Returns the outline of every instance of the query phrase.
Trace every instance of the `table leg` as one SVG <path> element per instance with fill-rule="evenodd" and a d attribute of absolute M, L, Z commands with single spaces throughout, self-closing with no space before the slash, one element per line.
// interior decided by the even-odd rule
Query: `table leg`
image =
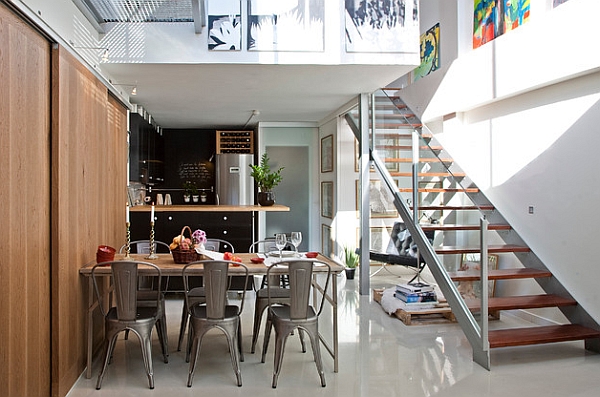
<path fill-rule="evenodd" d="M 86 374 L 86 378 L 91 378 L 92 364 L 93 335 L 93 313 L 95 305 L 94 304 L 94 289 L 92 277 L 90 276 L 88 279 L 88 302 L 87 325 L 87 351 Z"/>

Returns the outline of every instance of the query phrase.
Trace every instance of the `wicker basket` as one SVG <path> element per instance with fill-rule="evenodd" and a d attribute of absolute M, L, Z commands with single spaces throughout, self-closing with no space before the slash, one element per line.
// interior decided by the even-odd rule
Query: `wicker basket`
<path fill-rule="evenodd" d="M 200 259 L 200 255 L 194 250 L 196 249 L 191 249 L 183 250 L 178 247 L 177 249 L 171 251 L 173 258 L 175 263 L 180 264 L 186 264 Z M 190 234 L 190 239 L 192 232 L 189 226 L 184 226 L 180 234 L 180 238 L 183 239 L 184 237 L 184 233 L 187 228 Z"/>

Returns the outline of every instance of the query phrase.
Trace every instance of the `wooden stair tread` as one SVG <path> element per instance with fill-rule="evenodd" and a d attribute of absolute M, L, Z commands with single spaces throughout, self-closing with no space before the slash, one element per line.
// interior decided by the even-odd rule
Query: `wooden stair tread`
<path fill-rule="evenodd" d="M 468 206 L 457 206 L 447 205 L 445 206 L 422 206 L 418 208 L 421 210 L 433 210 L 437 211 L 452 210 L 473 210 L 492 211 L 496 208 L 492 205 L 471 206 L 467 205 Z M 410 209 L 412 210 L 413 208 L 411 205 Z"/>
<path fill-rule="evenodd" d="M 537 344 L 550 343 L 598 338 L 600 338 L 600 331 L 576 324 L 541 326 L 522 328 L 514 328 L 498 330 L 490 330 L 488 334 L 489 343 L 491 348 L 495 348 L 513 346 L 521 346 Z"/>
<path fill-rule="evenodd" d="M 418 173 L 418 177 L 448 177 L 463 178 L 467 175 L 463 172 L 459 173 L 437 172 L 424 172 L 422 173 Z M 412 177 L 412 172 L 390 172 L 391 177 Z"/>
<path fill-rule="evenodd" d="M 537 269 L 527 268 L 516 268 L 514 269 L 502 269 L 490 270 L 488 273 L 488 280 L 495 280 L 518 279 L 529 278 L 537 278 L 552 277 L 552 272 Z M 454 281 L 476 281 L 480 279 L 480 275 L 479 271 L 459 271 L 455 272 L 449 272 L 449 277 Z"/>
<path fill-rule="evenodd" d="M 476 188 L 419 188 L 417 192 L 426 193 L 478 193 L 480 189 Z M 399 188 L 399 192 L 409 193 L 413 191 L 413 188 Z"/>
<path fill-rule="evenodd" d="M 403 150 L 405 151 L 412 150 L 412 146 L 408 145 L 376 145 L 375 148 L 377 150 Z M 421 150 L 430 150 L 439 151 L 443 150 L 443 146 L 424 146 L 422 145 L 418 147 Z"/>
<path fill-rule="evenodd" d="M 526 295 L 518 296 L 496 297 L 490 297 L 488 301 L 488 311 L 499 310 L 525 309 L 564 306 L 574 306 L 578 303 L 573 299 L 551 294 L 543 294 L 541 295 Z M 466 306 L 472 311 L 480 311 L 481 303 L 478 298 L 469 299 L 465 299 Z"/>
<path fill-rule="evenodd" d="M 431 158 L 419 158 L 418 162 L 423 163 L 429 163 L 427 162 L 436 163 L 434 162 L 452 163 L 454 159 L 448 158 L 441 159 L 439 158 L 433 157 Z M 383 158 L 382 161 L 388 163 L 411 163 L 413 162 L 412 158 Z"/>
<path fill-rule="evenodd" d="M 479 246 L 475 247 L 449 246 L 441 246 L 434 249 L 437 254 L 451 254 L 474 253 L 479 253 L 481 250 Z M 515 245 L 511 244 L 505 245 L 494 245 L 488 246 L 488 253 L 497 253 L 520 252 L 529 252 L 530 248 L 526 246 Z"/>
<path fill-rule="evenodd" d="M 458 230 L 456 231 L 465 230 L 480 230 L 480 225 L 462 225 L 446 224 L 442 225 L 438 224 L 420 224 L 421 228 L 424 230 L 432 230 L 441 231 Z M 488 230 L 510 230 L 511 226 L 507 224 L 488 224 Z"/>

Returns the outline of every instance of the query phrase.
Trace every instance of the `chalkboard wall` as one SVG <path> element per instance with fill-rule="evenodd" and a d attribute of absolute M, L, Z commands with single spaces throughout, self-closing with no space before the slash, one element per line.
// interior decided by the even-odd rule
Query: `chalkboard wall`
<path fill-rule="evenodd" d="M 173 204 L 183 204 L 183 183 L 187 181 L 194 181 L 199 189 L 209 189 L 215 185 L 214 157 L 216 141 L 216 130 L 182 129 L 163 129 L 165 165 L 164 170 L 165 181 L 156 192 L 171 194 Z M 207 191 L 207 200 L 205 204 L 215 204 L 214 192 Z"/>

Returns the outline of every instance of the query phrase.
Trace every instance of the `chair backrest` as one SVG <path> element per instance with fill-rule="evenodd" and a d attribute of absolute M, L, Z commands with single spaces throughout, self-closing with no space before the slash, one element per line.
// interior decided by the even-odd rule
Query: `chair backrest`
<path fill-rule="evenodd" d="M 116 309 L 118 319 L 124 321 L 130 321 L 135 320 L 137 313 L 137 297 L 138 287 L 139 265 L 145 265 L 143 276 L 152 276 L 158 278 L 156 299 L 156 307 L 158 307 L 161 293 L 161 270 L 156 265 L 147 262 L 125 261 L 112 261 L 98 264 L 92 268 L 92 275 L 95 293 L 103 314 L 106 315 L 108 308 L 104 305 L 105 301 L 102 297 L 97 278 L 98 268 L 103 267 L 110 266 L 112 279 L 112 283 L 114 288 L 114 302 Z"/>
<path fill-rule="evenodd" d="M 234 265 L 243 269 L 243 274 L 246 284 L 249 276 L 248 269 L 243 263 L 225 261 L 211 260 L 204 260 L 188 263 L 182 270 L 185 297 L 188 310 L 190 309 L 188 294 L 190 290 L 189 277 L 197 270 L 201 269 L 203 278 L 206 298 L 207 316 L 210 319 L 223 319 L 225 314 L 225 310 L 227 303 L 227 292 L 229 284 L 229 267 Z M 241 302 L 240 313 L 243 309 L 245 292 L 244 290 Z"/>
<path fill-rule="evenodd" d="M 206 250 L 210 251 L 221 252 L 228 252 L 235 253 L 235 250 L 233 246 L 229 241 L 222 239 L 208 238 L 204 245 Z"/>
<path fill-rule="evenodd" d="M 256 241 L 252 243 L 248 250 L 249 253 L 267 253 L 273 251 L 278 251 L 275 243 L 275 239 L 267 239 L 263 240 Z M 287 241 L 284 250 L 289 250 L 296 251 L 296 248 L 291 242 Z"/>
<path fill-rule="evenodd" d="M 272 281 L 271 272 L 275 269 L 282 266 L 287 266 L 289 277 L 290 299 L 290 319 L 306 319 L 307 317 L 310 299 L 313 275 L 313 270 L 316 262 L 312 260 L 293 260 L 295 261 L 279 262 L 270 266 L 267 270 L 267 282 Z M 317 312 L 320 315 L 325 300 L 324 295 L 328 288 L 331 273 L 331 269 L 328 264 L 319 262 L 319 265 L 327 267 L 326 279 L 325 286 L 321 292 L 321 297 L 320 302 L 313 302 L 314 307 L 318 307 Z M 271 298 L 270 294 L 271 288 L 267 288 L 268 302 L 271 306 Z"/>
<path fill-rule="evenodd" d="M 130 242 L 130 253 L 148 254 L 150 251 L 150 240 L 136 240 Z M 155 253 L 170 253 L 170 249 L 169 245 L 164 242 L 155 240 Z M 123 253 L 127 244 L 125 244 L 120 247 L 119 253 Z"/>

